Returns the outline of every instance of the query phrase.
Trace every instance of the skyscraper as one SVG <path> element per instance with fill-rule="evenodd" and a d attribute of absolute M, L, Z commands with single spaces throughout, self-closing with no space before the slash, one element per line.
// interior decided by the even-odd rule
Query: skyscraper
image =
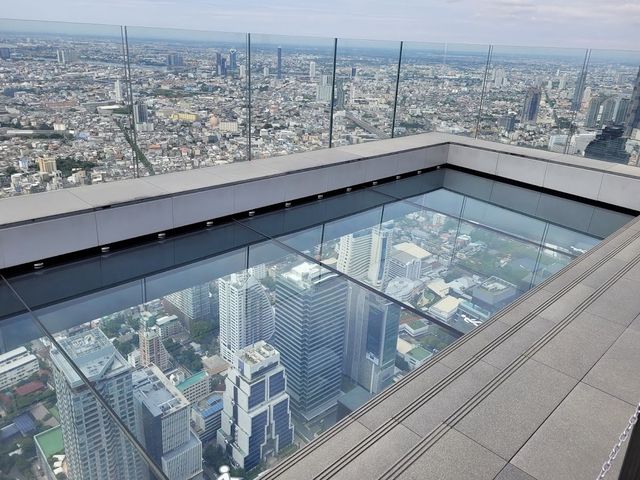
<path fill-rule="evenodd" d="M 226 57 L 221 57 L 219 67 L 219 75 L 226 78 L 227 72 Z"/>
<path fill-rule="evenodd" d="M 375 226 L 372 231 L 371 248 L 371 257 L 367 275 L 369 283 L 377 287 L 382 287 L 386 284 L 387 266 L 391 251 L 393 230 L 382 225 L 380 226 Z"/>
<path fill-rule="evenodd" d="M 277 79 L 281 79 L 282 77 L 282 48 L 280 45 L 277 49 Z"/>
<path fill-rule="evenodd" d="M 521 121 L 524 124 L 535 124 L 537 120 L 537 116 L 539 111 L 539 107 L 541 98 L 541 91 L 539 87 L 530 87 L 527 92 L 525 99 Z"/>
<path fill-rule="evenodd" d="M 143 124 L 148 122 L 148 110 L 146 104 L 140 101 L 139 101 L 134 104 L 133 110 L 134 108 L 134 120 L 136 125 Z"/>
<path fill-rule="evenodd" d="M 209 284 L 201 284 L 173 293 L 166 295 L 164 298 L 176 308 L 185 318 L 189 322 L 196 320 L 208 319 L 210 314 Z"/>
<path fill-rule="evenodd" d="M 395 367 L 395 362 L 399 328 L 400 310 L 399 306 L 357 286 L 352 286 L 349 290 L 349 307 L 346 334 L 344 360 L 344 373 L 355 381 L 372 394 L 376 394 L 392 383 Z"/>
<path fill-rule="evenodd" d="M 160 329 L 154 325 L 148 325 L 149 320 L 142 320 L 139 335 L 140 365 L 144 366 L 155 365 L 162 371 L 168 370 L 169 362 L 168 354 L 164 346 Z"/>
<path fill-rule="evenodd" d="M 166 60 L 167 66 L 173 66 L 177 67 L 184 66 L 184 60 L 182 56 L 182 55 L 176 53 L 172 53 L 167 55 L 167 59 Z"/>
<path fill-rule="evenodd" d="M 218 444 L 223 447 L 236 465 L 247 470 L 255 468 L 266 456 L 277 453 L 293 443 L 294 428 L 291 422 L 290 397 L 286 392 L 287 380 L 285 369 L 281 363 L 279 352 L 266 342 L 262 341 L 238 351 L 234 357 L 234 363 L 225 380 L 224 407 L 221 422 L 222 426 L 218 433 Z"/>
<path fill-rule="evenodd" d="M 625 123 L 625 129 L 624 136 L 628 138 L 632 135 L 634 129 L 640 129 L 640 67 L 635 82 L 630 104 Z"/>
<path fill-rule="evenodd" d="M 73 62 L 77 60 L 78 56 L 76 52 L 72 50 L 64 49 L 58 49 L 56 53 L 57 55 L 57 60 L 59 64 L 68 64 Z"/>
<path fill-rule="evenodd" d="M 352 66 L 351 69 L 351 78 L 355 78 L 356 76 L 357 70 L 355 66 Z"/>
<path fill-rule="evenodd" d="M 153 365 L 133 372 L 133 395 L 137 422 L 136 429 L 137 434 L 151 458 L 160 466 L 170 480 L 202 479 L 202 445 L 200 440 L 190 427 L 191 409 L 189 402 L 173 385 L 159 369 Z"/>
<path fill-rule="evenodd" d="M 215 57 L 215 74 L 217 75 L 221 75 L 220 68 L 221 63 L 222 55 L 220 52 L 216 52 Z"/>
<path fill-rule="evenodd" d="M 335 274 L 328 272 L 321 267 L 304 261 L 278 277 L 276 285 L 276 324 L 273 342 L 278 350 L 289 377 L 287 390 L 290 395 L 293 413 L 308 419 L 314 418 L 333 406 L 340 393 L 345 321 L 347 306 L 347 283 Z"/>
<path fill-rule="evenodd" d="M 262 340 L 269 340 L 274 333 L 274 311 L 265 288 L 250 274 L 233 274 L 227 277 L 218 280 L 219 301 L 220 341 L 220 355 L 229 362 L 233 362 L 234 354 L 241 349 Z"/>
<path fill-rule="evenodd" d="M 123 436 L 108 414 L 59 350 L 54 347 L 50 353 L 53 369 L 53 375 L 67 461 L 69 467 L 68 476 L 69 480 L 121 480 L 136 480 L 142 478 L 145 467 L 131 445 Z M 59 340 L 60 345 L 76 365 L 100 393 L 109 400 L 109 404 L 127 428 L 134 433 L 136 425 L 133 401 L 132 369 L 100 329 L 96 328 Z"/>
<path fill-rule="evenodd" d="M 336 105 L 335 106 L 337 110 L 344 110 L 345 101 L 344 80 L 340 79 L 336 79 L 336 94 L 335 101 Z"/>
<path fill-rule="evenodd" d="M 627 115 L 630 107 L 631 99 L 626 97 L 619 97 L 616 106 L 614 120 L 615 125 L 622 125 L 626 120 Z"/>
<path fill-rule="evenodd" d="M 577 79 L 576 83 L 573 97 L 572 102 L 572 109 L 576 111 L 580 110 L 584 95 L 586 86 L 586 78 L 587 72 L 582 70 Z"/>
<path fill-rule="evenodd" d="M 366 276 L 369 268 L 372 247 L 371 242 L 372 235 L 370 229 L 366 229 L 359 232 L 342 236 L 339 241 L 337 265 L 337 269 L 352 277 L 359 278 Z"/>
<path fill-rule="evenodd" d="M 229 68 L 234 72 L 237 68 L 237 50 L 235 49 L 230 49 L 229 54 Z"/>
<path fill-rule="evenodd" d="M 316 74 L 316 63 L 315 61 L 311 61 L 309 65 L 309 76 L 311 79 L 315 78 Z"/>
<path fill-rule="evenodd" d="M 115 101 L 120 104 L 123 100 L 123 90 L 120 79 L 117 79 L 114 84 L 114 93 Z"/>

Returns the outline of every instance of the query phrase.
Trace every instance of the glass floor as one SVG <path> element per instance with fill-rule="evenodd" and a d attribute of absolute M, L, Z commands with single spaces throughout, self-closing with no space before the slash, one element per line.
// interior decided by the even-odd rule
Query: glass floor
<path fill-rule="evenodd" d="M 231 465 L 233 474 L 252 478 L 308 442 L 523 294 L 555 273 L 631 219 L 629 215 L 445 168 L 424 174 L 198 230 L 28 273 L 6 274 L 0 280 L 0 467 L 2 475 L 23 478 L 96 478 L 107 469 L 116 478 L 145 478 L 149 471 L 158 478 L 216 478 L 221 465 Z"/>

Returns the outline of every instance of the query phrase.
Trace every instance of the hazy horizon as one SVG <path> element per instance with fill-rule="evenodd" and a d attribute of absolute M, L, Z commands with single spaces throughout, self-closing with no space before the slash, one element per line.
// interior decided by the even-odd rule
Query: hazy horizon
<path fill-rule="evenodd" d="M 268 8 L 256 0 L 248 0 L 234 4 L 202 0 L 109 0 L 102 2 L 94 0 L 60 0 L 54 3 L 37 0 L 29 3 L 12 2 L 4 7 L 2 17 L 15 19 L 176 28 L 211 31 L 369 39 L 451 43 L 547 46 L 551 47 L 638 50 L 637 32 L 640 27 L 640 4 L 619 0 L 607 2 L 591 0 L 567 0 L 560 5 L 550 0 L 535 1 L 531 0 L 405 0 L 402 5 L 385 0 L 351 0 L 344 2 L 327 0 L 321 5 L 304 6 L 292 0 L 272 0 Z"/>

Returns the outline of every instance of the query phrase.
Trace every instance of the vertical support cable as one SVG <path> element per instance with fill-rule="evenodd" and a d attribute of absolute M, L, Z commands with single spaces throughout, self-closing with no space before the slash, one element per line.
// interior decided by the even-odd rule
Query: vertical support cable
<path fill-rule="evenodd" d="M 333 65 L 332 78 L 332 88 L 330 109 L 329 134 L 329 148 L 332 148 L 333 144 L 333 121 L 334 113 L 335 91 L 336 67 L 337 46 L 338 42 L 337 36 L 334 40 Z"/>
<path fill-rule="evenodd" d="M 124 89 L 125 99 L 125 103 L 128 107 L 129 111 L 130 122 L 132 122 L 133 103 L 130 96 L 129 83 L 127 68 L 127 57 L 125 47 L 125 27 L 121 25 L 121 39 L 122 51 L 123 73 L 123 77 L 124 85 L 119 88 Z M 132 156 L 131 158 L 134 163 L 134 175 L 135 173 L 135 158 L 136 154 L 134 146 L 130 144 Z M 121 130 L 125 128 L 123 122 L 119 122 Z"/>
<path fill-rule="evenodd" d="M 475 133 L 474 138 L 478 138 L 480 120 L 481 118 L 485 93 L 486 89 L 488 73 L 491 61 L 493 47 L 494 46 L 490 45 L 488 51 L 484 77 L 483 82 L 481 95 L 479 108 L 477 117 Z"/>
<path fill-rule="evenodd" d="M 395 92 L 392 122 L 391 138 L 394 138 L 395 134 L 396 115 L 398 98 L 401 68 L 402 59 L 403 51 L 403 41 L 401 41 L 400 44 L 398 63 L 397 70 Z"/>
<path fill-rule="evenodd" d="M 127 26 L 124 26 L 124 39 L 125 41 L 124 46 L 126 53 L 125 58 L 126 62 L 127 80 L 130 104 L 130 121 L 132 128 L 132 138 L 133 144 L 137 147 L 132 147 L 134 151 L 134 166 L 135 178 L 139 178 L 139 166 L 138 151 L 139 147 L 137 143 L 137 134 L 133 100 L 132 84 L 130 64 L 130 55 L 129 50 Z"/>
<path fill-rule="evenodd" d="M 248 134 L 247 141 L 247 160 L 251 160 L 252 156 L 252 150 L 251 146 L 252 134 L 251 99 L 251 38 L 250 33 L 247 33 L 246 40 L 246 45 L 247 53 L 246 58 L 247 92 L 247 126 Z"/>
<path fill-rule="evenodd" d="M 577 106 L 572 99 L 572 113 L 569 130 L 563 151 L 564 154 L 568 154 L 570 142 L 574 135 L 576 130 L 576 125 L 577 113 L 580 108 L 581 98 L 582 100 L 582 92 L 584 92 L 589 63 L 590 61 L 591 49 L 586 49 L 582 68 L 578 77 L 574 92 L 574 97 L 579 101 Z M 577 94 L 577 90 L 581 92 L 580 94 Z"/>

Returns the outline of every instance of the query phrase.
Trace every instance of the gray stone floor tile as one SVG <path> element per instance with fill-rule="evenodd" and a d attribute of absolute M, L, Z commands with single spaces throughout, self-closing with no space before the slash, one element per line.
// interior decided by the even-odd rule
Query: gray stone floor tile
<path fill-rule="evenodd" d="M 508 463 L 495 478 L 494 480 L 536 480 L 535 478 L 529 475 L 521 470 L 510 463 Z"/>
<path fill-rule="evenodd" d="M 493 479 L 505 465 L 505 461 L 452 428 L 438 442 L 417 459 L 413 461 L 400 477 L 404 480 L 423 480 L 427 479 L 450 480 L 486 480 Z"/>
<path fill-rule="evenodd" d="M 454 426 L 470 438 L 508 461 L 514 455 L 575 386 L 577 381 L 563 374 L 530 359 L 492 392 L 480 403 Z"/>
<path fill-rule="evenodd" d="M 499 370 L 485 363 L 480 361 L 450 384 L 424 405 L 403 420 L 403 424 L 413 431 L 422 436 L 429 434 L 438 424 L 442 423 L 463 404 L 474 395 L 487 383 L 498 374 Z"/>
<path fill-rule="evenodd" d="M 626 327 L 640 314 L 640 282 L 637 282 L 625 279 L 620 279 L 609 288 L 592 303 L 586 310 L 590 312 Z"/>
<path fill-rule="evenodd" d="M 371 432 L 358 422 L 353 422 L 346 428 L 314 450 L 308 449 L 305 455 L 300 457 L 285 470 L 276 475 L 269 477 L 281 480 L 296 480 L 312 478 L 323 470 L 330 464 L 342 456 L 347 449 L 364 439 Z M 305 450 L 301 451 L 304 455 Z"/>
<path fill-rule="evenodd" d="M 430 367 L 385 399 L 358 417 L 358 421 L 370 429 L 374 430 L 390 418 L 404 411 L 407 406 L 416 399 L 423 395 L 428 389 L 437 383 L 452 371 L 452 370 L 438 362 Z"/>
<path fill-rule="evenodd" d="M 418 443 L 420 437 L 405 427 L 399 424 L 378 441 L 372 445 L 365 451 L 348 464 L 343 469 L 335 471 L 331 478 L 337 480 L 343 479 L 348 480 L 359 478 L 376 478 L 379 474 L 398 461 L 412 448 Z"/>
<path fill-rule="evenodd" d="M 621 334 L 624 328 L 601 317 L 587 312 L 583 312 L 533 356 L 534 359 L 579 380 L 590 370 Z"/>
<path fill-rule="evenodd" d="M 627 246 L 620 252 L 616 254 L 614 258 L 624 262 L 628 262 L 632 260 L 637 257 L 640 253 L 640 239 L 636 239 Z"/>
<path fill-rule="evenodd" d="M 617 340 L 584 378 L 584 382 L 632 404 L 637 404 L 640 400 L 640 329 L 628 328 Z"/>
<path fill-rule="evenodd" d="M 593 288 L 579 283 L 568 291 L 542 312 L 539 314 L 544 318 L 557 323 L 562 320 L 573 311 L 592 294 L 596 290 Z"/>
<path fill-rule="evenodd" d="M 538 480 L 570 480 L 595 478 L 634 410 L 633 406 L 580 382 L 510 462 Z M 613 479 L 617 478 L 621 462 L 615 462 L 608 476 Z M 620 460 L 625 455 L 623 450 L 619 455 Z"/>
<path fill-rule="evenodd" d="M 484 347 L 494 340 L 507 330 L 510 327 L 499 321 L 495 320 L 481 330 L 476 332 L 471 335 L 463 337 L 459 340 L 458 347 L 440 358 L 440 362 L 453 369 L 457 368 L 468 360 L 472 356 L 478 353 Z"/>
<path fill-rule="evenodd" d="M 530 320 L 507 339 L 493 350 L 482 358 L 483 361 L 500 369 L 504 369 L 518 357 L 524 353 L 529 347 L 543 336 L 554 327 L 555 323 L 538 316 Z"/>
<path fill-rule="evenodd" d="M 584 284 L 595 289 L 599 288 L 604 283 L 611 278 L 628 263 L 615 257 L 607 261 L 607 262 L 592 273 L 585 279 L 581 282 Z"/>
<path fill-rule="evenodd" d="M 503 314 L 499 315 L 497 319 L 501 322 L 511 326 L 517 323 L 530 313 L 537 307 L 549 299 L 553 294 L 552 292 L 545 289 L 541 289 L 537 291 L 530 297 L 513 306 L 508 307 Z"/>

